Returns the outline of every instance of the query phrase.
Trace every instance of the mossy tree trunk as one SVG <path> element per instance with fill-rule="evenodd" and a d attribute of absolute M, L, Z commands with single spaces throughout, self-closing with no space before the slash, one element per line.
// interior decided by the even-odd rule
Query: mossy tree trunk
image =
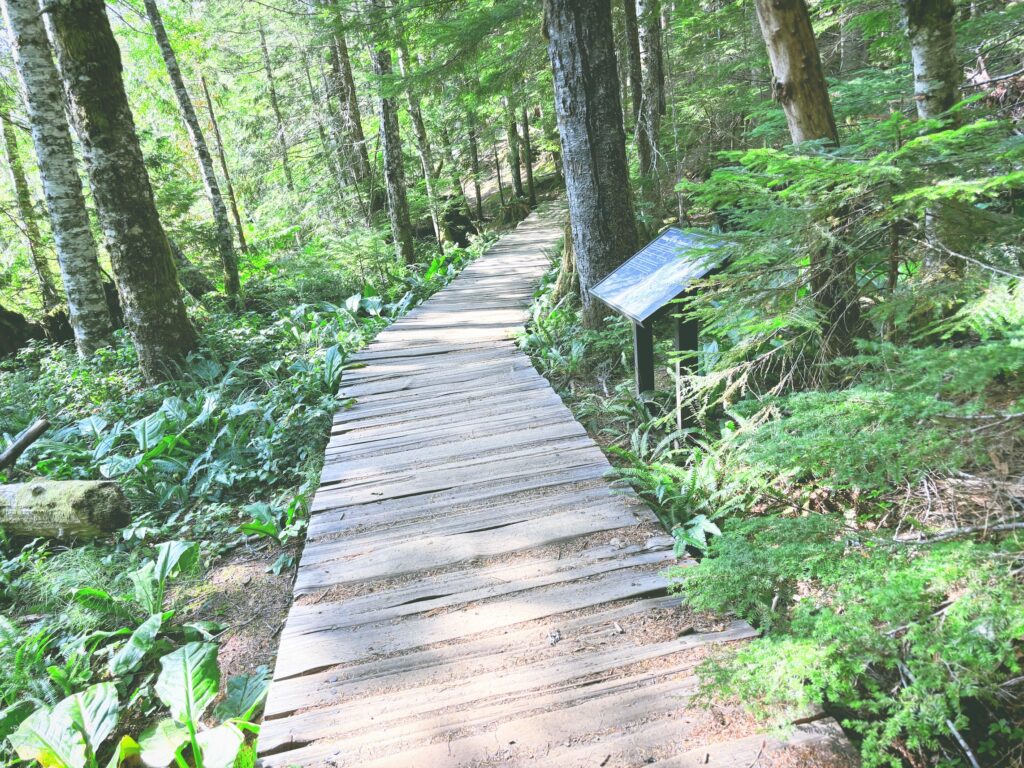
<path fill-rule="evenodd" d="M 582 299 L 584 323 L 590 328 L 599 327 L 605 313 L 589 292 L 594 285 L 637 250 L 637 233 L 628 172 L 612 30 L 610 0 L 544 0 L 545 25 L 554 78 L 556 111 L 560 130 L 573 246 Z"/>
<path fill-rule="evenodd" d="M 515 112 L 511 98 L 506 98 L 505 103 L 507 138 L 508 144 L 510 173 L 512 181 L 513 195 L 518 198 L 525 198 L 522 174 L 521 155 L 521 143 L 517 128 Z"/>
<path fill-rule="evenodd" d="M 144 0 L 144 5 L 166 68 L 179 109 L 197 159 L 206 195 L 210 203 L 215 224 L 217 249 L 224 276 L 225 292 L 233 305 L 237 306 L 240 293 L 240 282 L 237 256 L 235 252 L 232 233 L 227 211 L 216 175 L 211 154 L 190 95 L 185 85 L 175 52 L 171 44 L 156 0 Z"/>
<path fill-rule="evenodd" d="M 658 144 L 664 100 L 664 81 L 660 9 L 659 0 L 636 0 L 638 32 L 642 77 L 642 93 L 637 128 L 637 140 L 641 174 L 646 175 L 653 173 L 658 160 Z"/>
<path fill-rule="evenodd" d="M 103 0 L 56 0 L 48 6 L 59 64 L 71 98 L 71 106 L 83 147 L 91 186 L 115 276 L 126 326 L 133 339 L 143 375 L 151 382 L 166 378 L 196 345 L 197 336 L 186 314 L 170 246 L 159 219 L 152 190 L 123 84 L 120 52 L 110 26 Z"/>
<path fill-rule="evenodd" d="M 468 141 L 474 189 L 476 220 L 481 223 L 484 219 L 481 184 L 481 174 L 479 150 L 478 130 L 475 116 L 471 111 L 468 116 Z"/>
<path fill-rule="evenodd" d="M 130 522 L 130 505 L 117 484 L 109 481 L 38 481 L 0 485 L 0 526 L 8 536 L 51 538 L 65 540 L 92 539 L 120 529 Z"/>
<path fill-rule="evenodd" d="M 523 157 L 526 174 L 527 189 L 529 204 L 534 208 L 537 204 L 537 200 L 533 169 L 533 154 L 530 133 L 530 123 L 528 113 L 528 108 L 524 105 L 521 110 L 522 118 L 521 122 L 523 134 Z"/>
<path fill-rule="evenodd" d="M 29 0 L 3 0 L 4 15 L 11 35 L 13 56 L 26 102 L 31 131 L 69 310 L 69 318 L 79 355 L 87 355 L 110 343 L 112 323 L 105 299 L 96 246 L 91 229 L 71 137 L 64 109 L 64 96 L 38 4 Z"/>

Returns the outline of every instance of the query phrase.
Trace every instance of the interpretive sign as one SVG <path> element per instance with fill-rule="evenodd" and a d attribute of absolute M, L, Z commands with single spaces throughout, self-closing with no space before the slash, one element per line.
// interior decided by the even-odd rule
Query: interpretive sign
<path fill-rule="evenodd" d="M 706 236 L 686 232 L 671 227 L 607 276 L 590 291 L 592 295 L 635 322 L 643 323 L 683 293 L 691 282 L 709 274 L 714 268 L 714 251 L 720 243 Z"/>
<path fill-rule="evenodd" d="M 634 327 L 634 358 L 637 393 L 653 390 L 655 385 L 654 346 L 651 321 L 659 312 L 686 293 L 691 283 L 712 273 L 718 267 L 715 251 L 722 243 L 705 235 L 684 232 L 676 228 L 669 228 L 590 290 L 591 295 L 630 319 Z M 698 328 L 695 320 L 676 318 L 676 347 L 679 352 L 696 352 L 698 345 Z"/>

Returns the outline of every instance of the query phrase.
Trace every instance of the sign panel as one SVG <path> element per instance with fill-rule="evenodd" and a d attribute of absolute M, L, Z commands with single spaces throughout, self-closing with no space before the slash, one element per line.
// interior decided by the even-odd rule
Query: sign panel
<path fill-rule="evenodd" d="M 721 244 L 710 237 L 670 228 L 598 283 L 590 292 L 608 306 L 620 312 L 635 322 L 642 323 L 683 293 L 691 282 L 706 276 L 716 267 L 713 250 Z"/>

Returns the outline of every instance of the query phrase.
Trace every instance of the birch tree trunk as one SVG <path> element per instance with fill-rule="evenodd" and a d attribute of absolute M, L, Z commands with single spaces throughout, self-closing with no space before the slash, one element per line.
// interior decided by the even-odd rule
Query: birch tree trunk
<path fill-rule="evenodd" d="M 273 69 L 267 44 L 265 30 L 261 21 L 258 28 L 263 65 L 268 86 L 268 94 L 276 125 L 276 138 L 278 143 L 282 168 L 288 190 L 293 193 L 295 192 L 290 162 L 287 135 L 285 129 L 285 125 L 273 74 Z"/>
<path fill-rule="evenodd" d="M 392 53 L 378 40 L 374 44 L 371 54 L 374 73 L 378 79 L 377 107 L 380 124 L 380 140 L 384 161 L 384 172 L 388 212 L 395 246 L 398 257 L 407 264 L 415 263 L 415 257 L 403 162 L 403 152 L 396 106 L 392 97 L 385 94 L 385 82 L 392 74 Z M 382 0 L 374 0 L 373 9 L 380 14 L 380 19 L 388 18 L 384 15 L 385 9 Z"/>
<path fill-rule="evenodd" d="M 224 274 L 225 290 L 230 302 L 236 307 L 240 293 L 240 282 L 237 258 L 233 243 L 233 237 L 227 211 L 213 165 L 213 161 L 194 106 L 183 79 L 176 55 L 170 43 L 156 0 L 144 0 L 146 11 L 169 76 L 170 81 L 198 163 L 206 194 L 210 203 L 216 229 L 217 248 Z"/>
<path fill-rule="evenodd" d="M 23 234 L 29 251 L 30 262 L 38 283 L 44 311 L 48 313 L 60 306 L 60 299 L 41 239 L 33 205 L 30 190 L 25 174 L 14 126 L 5 103 L 0 113 L 5 151 Z"/>
<path fill-rule="evenodd" d="M 939 119 L 958 102 L 963 71 L 956 53 L 955 21 L 956 11 L 954 0 L 901 0 L 903 19 L 910 44 L 914 75 L 914 86 L 917 114 L 923 120 Z M 965 263 L 957 256 L 967 245 L 961 232 L 968 211 L 955 201 L 950 201 L 925 212 L 925 231 L 930 248 L 924 260 L 924 271 L 930 275 L 942 275 L 956 280 L 963 276 Z"/>
<path fill-rule="evenodd" d="M 818 51 L 805 0 L 755 0 L 758 18 L 773 70 L 773 96 L 782 105 L 793 142 L 798 144 L 808 140 L 827 139 L 838 144 L 838 134 Z"/>
<path fill-rule="evenodd" d="M 224 146 L 213 104 L 205 76 L 200 77 L 209 117 L 212 128 L 219 161 L 224 179 L 233 218 L 235 225 L 241 251 L 247 253 L 248 249 L 234 188 L 226 158 Z"/>
<path fill-rule="evenodd" d="M 512 179 L 513 195 L 518 198 L 525 198 L 522 174 L 520 146 L 520 139 L 517 129 L 515 112 L 510 99 L 505 99 L 507 140 L 508 141 L 510 174 Z"/>
<path fill-rule="evenodd" d="M 529 205 L 534 208 L 537 204 L 537 199 L 534 180 L 533 167 L 533 156 L 530 135 L 530 125 L 527 106 L 522 106 L 522 119 L 521 121 L 523 133 L 523 158 L 525 167 Z"/>
<path fill-rule="evenodd" d="M 151 187 L 122 80 L 120 52 L 107 18 L 104 0 L 56 0 L 48 6 L 57 58 L 72 101 L 72 111 L 84 150 L 91 185 L 114 271 L 126 326 L 133 339 L 142 372 L 150 382 L 166 378 L 196 345 L 196 334 L 186 314 L 170 247 L 158 216 Z"/>
<path fill-rule="evenodd" d="M 964 76 L 956 53 L 956 41 L 954 23 L 956 15 L 956 6 L 954 0 L 900 0 L 906 32 L 910 44 L 914 75 L 914 88 L 917 112 L 921 119 L 935 119 L 950 109 L 959 99 L 959 87 Z"/>
<path fill-rule="evenodd" d="M 616 71 L 610 0 L 544 0 L 545 25 L 554 78 L 556 112 L 562 140 L 563 161 L 571 223 L 573 249 L 579 277 L 584 323 L 592 329 L 601 325 L 605 311 L 588 293 L 594 285 L 637 250 L 637 233 L 625 154 L 624 134 Z"/>
<path fill-rule="evenodd" d="M 69 319 L 79 354 L 85 356 L 110 343 L 112 323 L 105 298 L 99 266 L 97 248 L 92 234 L 64 106 L 64 96 L 38 5 L 32 0 L 3 0 L 3 10 L 11 38 L 12 52 L 26 102 L 31 131 L 69 310 Z"/>
<path fill-rule="evenodd" d="M 662 112 L 664 81 L 662 49 L 660 8 L 658 0 L 636 0 L 639 45 L 642 74 L 642 102 L 638 120 L 637 137 L 641 175 L 650 175 L 657 164 L 659 138 Z"/>
<path fill-rule="evenodd" d="M 642 70 L 636 0 L 624 0 L 625 34 L 629 80 L 632 108 L 633 124 L 638 125 L 640 110 L 642 103 Z"/>

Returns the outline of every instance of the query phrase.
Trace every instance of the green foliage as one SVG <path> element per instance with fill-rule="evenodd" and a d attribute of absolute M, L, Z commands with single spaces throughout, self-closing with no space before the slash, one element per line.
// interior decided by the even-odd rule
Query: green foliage
<path fill-rule="evenodd" d="M 972 738 L 982 762 L 1000 757 L 1024 731 L 988 714 L 999 709 L 1005 683 L 1022 672 L 1018 644 L 1024 630 L 1024 591 L 1002 556 L 1020 544 L 1010 540 L 998 546 L 954 541 L 913 547 L 844 528 L 842 521 L 828 516 L 812 515 L 797 518 L 769 517 L 735 522 L 710 544 L 709 555 L 697 565 L 672 571 L 678 589 L 695 608 L 714 611 L 733 610 L 769 631 L 766 636 L 715 660 L 702 671 L 713 690 L 740 698 L 779 721 L 824 702 L 839 706 L 846 716 L 845 724 L 863 738 L 862 752 L 866 766 L 901 765 L 892 748 L 899 742 L 914 751 L 937 751 L 948 734 L 947 720 Z"/>

